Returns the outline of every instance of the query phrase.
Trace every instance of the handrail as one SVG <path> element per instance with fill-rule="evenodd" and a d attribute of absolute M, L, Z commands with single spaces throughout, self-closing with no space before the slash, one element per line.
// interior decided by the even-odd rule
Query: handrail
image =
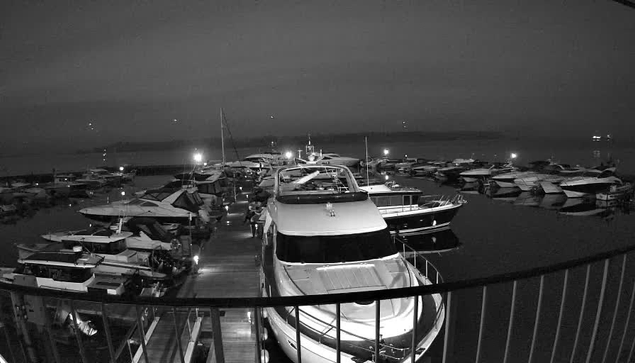
<path fill-rule="evenodd" d="M 260 297 L 193 298 L 163 297 L 159 298 L 134 296 L 126 297 L 109 295 L 97 296 L 79 293 L 70 293 L 25 286 L 8 284 L 0 284 L 0 290 L 13 291 L 36 296 L 53 297 L 103 303 L 154 305 L 155 306 L 177 306 L 188 305 L 202 307 L 233 308 L 244 308 L 304 305 L 330 304 L 343 303 L 365 300 L 383 300 L 421 295 L 426 295 L 442 293 L 530 278 L 566 270 L 604 260 L 630 252 L 635 251 L 635 244 L 588 256 L 541 267 L 537 267 L 514 272 L 497 274 L 491 276 L 453 282 L 445 282 L 440 284 L 383 290 L 379 290 L 317 295 L 266 298 Z"/>

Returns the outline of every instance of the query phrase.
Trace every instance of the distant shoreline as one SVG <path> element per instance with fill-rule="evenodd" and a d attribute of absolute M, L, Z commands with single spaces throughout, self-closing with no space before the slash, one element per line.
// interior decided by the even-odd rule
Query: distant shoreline
<path fill-rule="evenodd" d="M 311 134 L 310 137 L 313 144 L 321 144 L 348 143 L 353 142 L 358 143 L 366 136 L 374 142 L 397 142 L 430 141 L 479 140 L 493 140 L 507 137 L 503 132 L 484 131 L 427 132 L 411 131 L 413 132 L 381 132 L 334 134 Z M 130 152 L 184 149 L 196 145 L 202 146 L 209 145 L 219 145 L 221 142 L 220 138 L 207 138 L 205 139 L 161 141 L 153 142 L 121 142 L 77 151 L 78 154 L 106 152 Z M 265 135 L 260 137 L 244 138 L 231 140 L 225 139 L 226 147 L 235 147 L 239 148 L 252 147 L 256 145 L 272 145 L 273 140 L 273 146 L 284 144 L 306 144 L 309 135 L 283 136 Z"/>

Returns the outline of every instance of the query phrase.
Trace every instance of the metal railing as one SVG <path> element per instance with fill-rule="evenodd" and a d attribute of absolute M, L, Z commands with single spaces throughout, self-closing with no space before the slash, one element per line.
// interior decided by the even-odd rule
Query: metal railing
<path fill-rule="evenodd" d="M 234 349 L 230 338 L 222 334 L 223 327 L 231 322 L 222 317 L 223 312 L 245 312 L 249 317 L 244 339 L 252 339 L 254 351 L 249 361 L 265 361 L 269 353 L 260 350 L 271 343 L 260 320 L 262 307 L 291 307 L 299 320 L 299 306 L 334 304 L 339 315 L 341 305 L 358 301 L 374 301 L 378 306 L 385 300 L 445 293 L 444 328 L 426 354 L 435 362 L 519 362 L 631 362 L 635 348 L 635 326 L 632 315 L 635 292 L 635 266 L 630 255 L 635 249 L 633 245 L 553 265 L 469 280 L 444 282 L 409 288 L 336 294 L 267 298 L 163 298 L 83 295 L 16 285 L 0 285 L 0 295 L 5 308 L 13 313 L 4 317 L 2 328 L 7 344 L 0 344 L 1 353 L 15 362 L 62 362 L 70 360 L 86 362 L 123 362 L 129 359 L 123 353 L 129 343 L 141 350 L 143 358 L 150 363 L 157 354 L 167 354 L 176 362 L 187 362 L 196 352 L 196 344 L 191 352 L 175 338 L 183 335 L 185 320 L 172 323 L 173 340 L 160 351 L 143 339 L 156 316 L 191 310 L 200 318 L 201 334 L 191 339 L 205 344 L 208 354 L 214 354 L 217 363 L 226 362 L 225 352 Z M 79 319 L 63 322 L 53 320 L 50 310 L 57 300 L 69 301 L 70 314 L 92 320 L 99 332 L 91 337 L 79 333 Z M 422 273 L 436 271 L 430 263 L 415 262 Z M 309 352 L 297 348 L 297 362 Z M 374 356 L 383 356 L 377 338 Z M 303 346 L 299 335 L 295 342 Z"/>

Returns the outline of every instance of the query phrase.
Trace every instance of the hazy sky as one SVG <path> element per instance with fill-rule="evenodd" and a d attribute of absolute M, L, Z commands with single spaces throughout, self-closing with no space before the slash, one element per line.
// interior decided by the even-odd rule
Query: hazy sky
<path fill-rule="evenodd" d="M 118 141 L 165 140 L 218 135 L 219 108 L 223 106 L 235 137 L 264 133 L 291 135 L 313 133 L 399 130 L 404 120 L 410 130 L 496 130 L 520 134 L 547 135 L 568 132 L 588 138 L 593 131 L 626 135 L 635 130 L 635 10 L 609 0 L 539 0 L 297 1 L 126 1 L 49 1 L 6 0 L 0 1 L 0 144 L 7 149 L 28 141 L 29 145 L 80 145 Z"/>

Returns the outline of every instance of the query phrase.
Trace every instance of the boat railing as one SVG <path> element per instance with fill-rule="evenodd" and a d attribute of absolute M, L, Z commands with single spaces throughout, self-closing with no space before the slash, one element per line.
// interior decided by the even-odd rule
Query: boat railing
<path fill-rule="evenodd" d="M 439 206 L 450 205 L 463 204 L 468 203 L 461 194 L 457 194 L 452 196 L 448 195 L 424 195 L 420 196 L 417 202 L 419 206 L 435 207 Z"/>
<path fill-rule="evenodd" d="M 443 283 L 443 279 L 439 271 L 433 263 L 428 260 L 425 256 L 415 249 L 407 244 L 408 243 L 398 236 L 393 236 L 394 240 L 396 244 L 401 245 L 400 249 L 402 254 L 415 268 L 418 271 L 432 284 L 436 284 Z"/>

